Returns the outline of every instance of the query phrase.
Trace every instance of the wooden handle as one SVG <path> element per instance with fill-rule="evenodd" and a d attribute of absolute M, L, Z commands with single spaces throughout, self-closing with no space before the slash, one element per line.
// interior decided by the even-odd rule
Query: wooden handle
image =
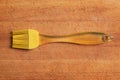
<path fill-rule="evenodd" d="M 69 43 L 84 44 L 88 45 L 93 44 L 99 44 L 111 41 L 112 40 L 112 36 L 107 35 L 103 33 L 95 32 L 84 32 L 86 33 L 72 34 L 74 35 L 60 36 L 52 36 L 42 35 L 41 40 L 42 43 L 59 42 L 65 42 Z"/>

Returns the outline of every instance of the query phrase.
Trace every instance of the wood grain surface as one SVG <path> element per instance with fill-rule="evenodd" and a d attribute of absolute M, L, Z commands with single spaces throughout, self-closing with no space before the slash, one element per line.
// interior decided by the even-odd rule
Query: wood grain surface
<path fill-rule="evenodd" d="M 0 0 L 0 80 L 120 80 L 120 0 Z M 11 46 L 11 32 L 14 30 L 25 29 L 29 29 L 27 28 L 35 29 L 39 31 L 39 32 L 43 34 L 54 35 L 64 35 L 88 31 L 104 32 L 110 34 L 114 35 L 114 39 L 112 42 L 100 45 L 90 46 L 79 45 L 64 43 L 53 43 L 41 46 L 38 48 L 31 50 L 26 50 L 12 49 Z"/>

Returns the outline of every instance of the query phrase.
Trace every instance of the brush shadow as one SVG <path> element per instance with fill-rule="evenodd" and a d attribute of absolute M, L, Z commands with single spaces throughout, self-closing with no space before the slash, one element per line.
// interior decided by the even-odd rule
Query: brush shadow
<path fill-rule="evenodd" d="M 8 47 L 12 48 L 12 42 L 13 44 L 12 39 L 12 32 L 10 32 L 10 36 L 11 34 L 10 39 L 10 46 Z"/>
<path fill-rule="evenodd" d="M 40 46 L 38 47 L 43 46 L 56 43 L 59 44 L 69 44 L 81 46 L 99 46 L 104 44 L 105 43 L 97 44 L 80 44 L 68 42 L 50 42 L 52 43 L 48 43 L 40 45 Z"/>

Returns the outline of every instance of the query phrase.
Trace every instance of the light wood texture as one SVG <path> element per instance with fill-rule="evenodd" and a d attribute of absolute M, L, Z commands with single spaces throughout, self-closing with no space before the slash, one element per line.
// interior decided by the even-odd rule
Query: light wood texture
<path fill-rule="evenodd" d="M 120 78 L 120 22 L 120 0 L 0 0 L 0 80 L 119 80 Z M 114 38 L 112 42 L 105 44 L 93 46 L 88 46 L 63 43 L 54 43 L 41 46 L 40 47 L 33 50 L 26 50 L 12 49 L 11 46 L 11 32 L 14 30 L 22 29 L 26 29 L 29 28 L 35 29 L 44 34 L 53 35 L 64 35 L 76 33 L 80 32 L 91 31 L 105 32 L 106 33 L 113 34 Z"/>

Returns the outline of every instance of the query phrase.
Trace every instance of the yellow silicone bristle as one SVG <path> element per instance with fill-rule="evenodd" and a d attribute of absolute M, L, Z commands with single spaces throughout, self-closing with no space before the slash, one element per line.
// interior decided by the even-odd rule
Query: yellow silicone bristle
<path fill-rule="evenodd" d="M 13 31 L 13 35 L 12 39 L 13 37 L 12 44 L 13 49 L 14 48 L 27 49 L 33 49 L 39 46 L 40 42 L 39 41 L 39 32 L 35 30 L 29 29 L 25 30 L 21 30 Z"/>

